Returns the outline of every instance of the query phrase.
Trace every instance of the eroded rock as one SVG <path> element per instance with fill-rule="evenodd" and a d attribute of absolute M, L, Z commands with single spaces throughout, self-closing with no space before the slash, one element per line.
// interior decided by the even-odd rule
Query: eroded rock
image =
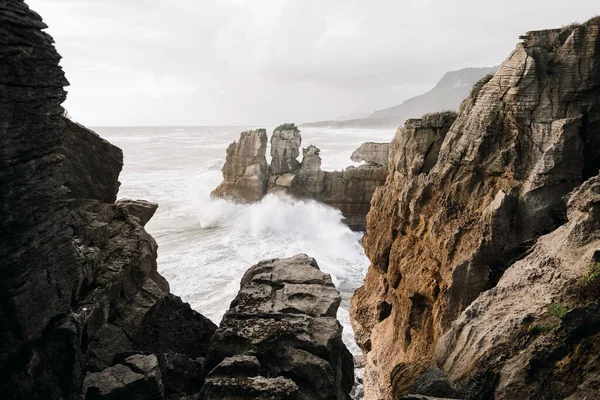
<path fill-rule="evenodd" d="M 432 131 L 411 121 L 396 135 L 390 150 L 390 174 L 386 184 L 374 194 L 363 243 L 371 264 L 363 287 L 358 289 L 352 300 L 351 316 L 359 344 L 366 354 L 365 395 L 367 399 L 395 398 L 407 392 L 417 377 L 430 367 L 436 343 L 453 322 L 481 293 L 495 285 L 508 266 L 523 257 L 537 238 L 564 223 L 566 206 L 562 197 L 598 171 L 600 164 L 600 79 L 598 18 L 585 24 L 553 30 L 528 33 L 495 75 L 475 87 L 463 104 L 456 120 L 445 136 L 435 159 L 429 157 L 443 134 L 444 128 Z"/>
<path fill-rule="evenodd" d="M 233 199 L 237 201 L 248 202 L 258 201 L 264 196 L 268 179 L 267 163 L 266 159 L 267 137 L 265 129 L 258 129 L 258 130 L 242 132 L 238 141 L 231 143 L 227 149 L 227 158 L 222 170 L 224 181 L 210 194 L 213 196 Z"/>
<path fill-rule="evenodd" d="M 354 151 L 350 157 L 352 161 L 357 162 L 366 162 L 367 164 L 384 166 L 388 164 L 388 158 L 390 143 L 381 143 L 367 142 L 362 144 L 358 149 Z"/>
<path fill-rule="evenodd" d="M 341 326 L 335 317 L 341 298 L 328 275 L 321 272 L 315 260 L 305 255 L 299 255 L 291 258 L 262 261 L 248 270 L 242 280 L 240 290 L 223 319 L 213 339 L 207 358 L 206 367 L 209 371 L 203 391 L 207 398 L 237 398 L 231 393 L 257 393 L 258 398 L 287 398 L 326 399 L 347 399 L 353 384 L 353 359 L 341 340 Z"/>
<path fill-rule="evenodd" d="M 270 173 L 273 175 L 279 175 L 294 172 L 301 166 L 297 159 L 302 140 L 302 139 L 299 129 L 276 128 L 271 138 L 271 156 Z"/>

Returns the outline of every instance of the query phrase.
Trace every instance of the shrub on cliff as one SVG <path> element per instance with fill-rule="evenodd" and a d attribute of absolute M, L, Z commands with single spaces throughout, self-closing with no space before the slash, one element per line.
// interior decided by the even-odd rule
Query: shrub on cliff
<path fill-rule="evenodd" d="M 275 128 L 275 131 L 291 131 L 300 132 L 299 128 L 293 123 L 285 123 Z"/>

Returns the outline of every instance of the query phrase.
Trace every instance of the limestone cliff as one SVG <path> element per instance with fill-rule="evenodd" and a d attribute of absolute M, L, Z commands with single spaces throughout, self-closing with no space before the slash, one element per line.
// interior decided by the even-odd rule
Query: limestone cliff
<path fill-rule="evenodd" d="M 487 369 L 476 347 L 483 344 L 475 339 L 488 332 L 485 324 L 478 325 L 480 336 L 468 324 L 480 313 L 487 313 L 490 320 L 503 317 L 482 306 L 467 307 L 483 292 L 497 285 L 500 278 L 533 296 L 543 290 L 542 280 L 526 280 L 532 287 L 522 287 L 513 274 L 525 265 L 514 262 L 533 252 L 526 261 L 533 268 L 541 262 L 532 246 L 538 238 L 565 223 L 568 212 L 564 196 L 597 173 L 600 166 L 600 53 L 599 22 L 597 18 L 586 23 L 553 30 L 529 32 L 491 79 L 481 80 L 462 104 L 456 121 L 450 126 L 454 117 L 430 115 L 419 121 L 410 120 L 398 131 L 390 149 L 388 178 L 385 185 L 375 192 L 368 217 L 364 246 L 371 263 L 365 282 L 352 299 L 351 316 L 359 344 L 366 354 L 365 398 L 394 398 L 409 391 L 416 379 L 434 363 L 434 351 L 441 337 L 451 329 L 440 348 L 441 373 L 448 373 L 451 384 L 469 382 L 454 388 L 467 398 L 490 398 L 476 392 L 486 385 L 493 386 L 496 398 L 522 397 L 542 399 L 546 389 L 541 378 L 518 376 L 525 369 L 514 365 L 505 368 L 499 381 L 489 377 L 501 369 Z M 582 250 L 563 255 L 562 266 L 569 262 L 574 265 L 564 272 L 565 278 L 582 275 L 582 265 L 591 261 L 582 243 Z M 507 332 L 516 332 L 507 325 L 524 326 L 531 322 L 516 316 L 498 323 Z M 555 292 L 542 296 L 527 308 L 534 316 L 544 302 L 555 300 Z M 488 349 L 499 352 L 499 340 L 511 340 L 500 333 Z M 574 371 L 574 364 L 565 364 L 560 373 L 568 375 Z M 507 288 L 507 297 L 524 295 L 514 288 Z M 575 384 L 565 385 L 564 395 L 572 395 Z M 485 296 L 496 296 L 493 288 L 474 304 L 483 304 Z M 523 381 L 531 385 L 531 392 L 518 392 L 525 387 Z M 588 232 L 584 225 L 571 221 L 577 228 Z M 535 362 L 525 356 L 516 362 Z M 532 276 L 542 275 L 546 269 L 540 268 Z M 517 352 L 520 344 L 512 343 L 512 351 Z M 457 353 L 474 356 L 468 361 Z M 505 386 L 494 387 L 498 382 L 507 382 Z M 584 381 L 587 373 L 577 375 Z M 451 325 L 458 318 L 460 326 Z"/>

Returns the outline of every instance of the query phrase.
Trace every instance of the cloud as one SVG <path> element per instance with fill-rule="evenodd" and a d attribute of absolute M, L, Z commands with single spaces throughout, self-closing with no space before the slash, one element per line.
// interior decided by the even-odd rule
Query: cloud
<path fill-rule="evenodd" d="M 31 7 L 43 16 L 63 58 L 62 63 L 71 85 L 66 106 L 77 120 L 90 125 L 276 124 L 282 121 L 305 121 L 331 118 L 345 114 L 375 110 L 398 104 L 406 98 L 428 90 L 447 71 L 470 66 L 498 65 L 515 46 L 519 35 L 528 30 L 549 28 L 587 19 L 600 11 L 594 0 L 580 0 L 575 7 L 561 0 L 508 0 L 492 7 L 489 2 L 470 0 L 377 0 L 169 0 L 25 0 Z"/>

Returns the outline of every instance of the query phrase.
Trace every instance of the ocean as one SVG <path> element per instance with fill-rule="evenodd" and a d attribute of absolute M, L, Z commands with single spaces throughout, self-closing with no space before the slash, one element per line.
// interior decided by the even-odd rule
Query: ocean
<path fill-rule="evenodd" d="M 172 292 L 191 304 L 193 308 L 218 324 L 238 291 L 241 277 L 248 268 L 263 259 L 288 257 L 300 253 L 314 257 L 322 270 L 330 274 L 343 299 L 337 316 L 344 328 L 344 341 L 353 354 L 359 354 L 349 321 L 349 300 L 355 289 L 361 285 L 369 264 L 360 242 L 363 233 L 350 231 L 341 221 L 343 215 L 337 210 L 313 201 L 303 201 L 267 195 L 260 203 L 243 205 L 224 200 L 210 198 L 210 192 L 222 181 L 221 170 L 225 160 L 227 146 L 239 137 L 239 133 L 252 127 L 98 127 L 93 130 L 124 151 L 124 167 L 120 177 L 121 185 L 118 198 L 143 199 L 158 203 L 159 209 L 146 227 L 159 245 L 158 270 L 170 283 Z M 313 144 L 321 149 L 322 166 L 324 170 L 338 170 L 355 164 L 350 159 L 351 153 L 365 141 L 388 142 L 393 139 L 394 130 L 381 130 L 308 128 L 302 130 L 302 148 Z M 268 128 L 269 140 L 273 128 Z"/>

